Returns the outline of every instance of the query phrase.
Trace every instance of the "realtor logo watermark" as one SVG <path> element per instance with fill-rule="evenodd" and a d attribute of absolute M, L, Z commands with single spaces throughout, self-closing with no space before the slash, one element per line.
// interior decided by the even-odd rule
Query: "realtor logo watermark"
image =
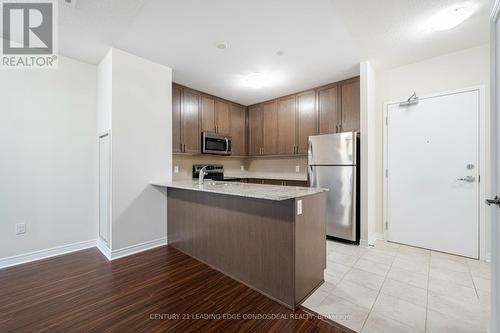
<path fill-rule="evenodd" d="M 22 1 L 20 0 L 0 0 L 2 22 L 1 29 L 2 40 L 1 47 L 1 59 L 0 68 L 5 69 L 50 69 L 57 68 L 58 63 L 57 46 L 57 31 L 58 27 L 57 22 L 58 15 L 57 6 L 57 0 Z"/>

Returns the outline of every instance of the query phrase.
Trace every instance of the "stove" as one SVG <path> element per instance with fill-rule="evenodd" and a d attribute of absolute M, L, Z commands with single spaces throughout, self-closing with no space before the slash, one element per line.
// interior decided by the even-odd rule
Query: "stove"
<path fill-rule="evenodd" d="M 206 166 L 206 171 L 208 174 L 203 178 L 217 181 L 221 181 L 236 182 L 243 180 L 237 177 L 224 177 L 224 169 L 223 165 L 200 164 L 196 164 L 198 165 L 193 165 L 192 170 L 192 175 L 193 179 L 199 179 L 199 173 L 202 168 Z"/>

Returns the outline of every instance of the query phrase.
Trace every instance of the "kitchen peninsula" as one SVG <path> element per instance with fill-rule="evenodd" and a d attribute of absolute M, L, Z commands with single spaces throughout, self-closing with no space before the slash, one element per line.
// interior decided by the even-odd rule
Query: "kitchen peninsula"
<path fill-rule="evenodd" d="M 152 184 L 156 186 L 167 187 L 168 222 L 167 227 L 168 241 L 169 245 L 215 268 L 229 276 L 255 289 L 273 299 L 293 309 L 323 282 L 323 275 L 326 265 L 325 234 L 325 211 L 326 197 L 324 189 L 300 187 L 207 181 L 201 186 L 194 180 Z"/>

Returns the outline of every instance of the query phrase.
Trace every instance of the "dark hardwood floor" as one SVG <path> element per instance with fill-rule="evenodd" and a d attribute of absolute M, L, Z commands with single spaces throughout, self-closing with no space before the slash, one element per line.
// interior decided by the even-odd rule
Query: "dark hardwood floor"
<path fill-rule="evenodd" d="M 240 283 L 170 247 L 166 246 L 109 262 L 95 248 L 57 257 L 0 270 L 0 332 L 222 332 L 348 332 L 316 318 L 301 310 L 294 312 Z M 234 319 L 222 318 L 223 315 L 231 315 Z"/>

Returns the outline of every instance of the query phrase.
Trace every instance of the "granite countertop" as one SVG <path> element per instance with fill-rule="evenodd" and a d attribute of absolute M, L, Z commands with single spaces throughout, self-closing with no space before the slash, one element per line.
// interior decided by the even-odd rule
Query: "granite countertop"
<path fill-rule="evenodd" d="M 222 194 L 269 200 L 279 201 L 297 198 L 324 192 L 329 190 L 321 188 L 298 187 L 288 186 L 252 184 L 233 182 L 226 182 L 206 180 L 205 181 L 204 185 L 199 185 L 198 181 L 190 180 L 183 181 L 179 181 L 151 183 L 152 186 L 167 187 L 213 193 Z"/>

